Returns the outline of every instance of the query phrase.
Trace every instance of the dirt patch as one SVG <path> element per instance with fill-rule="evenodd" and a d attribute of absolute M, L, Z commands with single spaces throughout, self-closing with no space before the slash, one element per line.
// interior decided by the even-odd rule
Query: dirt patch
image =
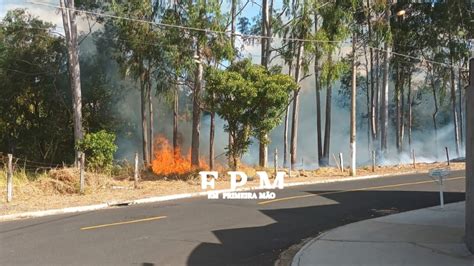
<path fill-rule="evenodd" d="M 19 177 L 14 182 L 13 202 L 6 203 L 6 190 L 5 173 L 0 170 L 0 215 L 31 211 L 70 207 L 116 201 L 124 201 L 155 196 L 161 196 L 174 194 L 198 192 L 202 191 L 198 174 L 194 173 L 181 180 L 172 179 L 165 176 L 154 176 L 149 173 L 141 174 L 146 178 L 141 180 L 138 188 L 134 189 L 134 184 L 130 175 L 113 177 L 103 174 L 86 172 L 86 186 L 84 195 L 79 194 L 79 173 L 77 169 L 69 168 L 52 170 L 40 176 L 33 181 L 29 178 Z M 349 176 L 348 168 L 343 172 L 335 168 L 322 168 L 314 171 L 292 171 L 291 177 L 285 179 L 285 183 L 307 182 L 338 179 Z M 418 164 L 415 170 L 412 165 L 404 165 L 385 167 L 379 167 L 373 172 L 367 168 L 357 169 L 357 176 L 388 174 L 401 174 L 415 171 L 420 172 L 427 172 L 430 168 L 446 167 L 446 163 L 437 163 L 433 164 Z M 220 174 L 216 184 L 216 189 L 229 189 L 229 178 L 224 169 L 219 169 Z M 246 167 L 242 169 L 249 177 L 253 177 L 258 169 Z M 461 170 L 465 168 L 465 163 L 451 163 L 451 170 Z M 259 185 L 259 179 L 250 178 L 246 186 L 254 187 Z M 267 169 L 270 174 L 274 169 Z M 283 168 L 279 171 L 288 171 Z"/>

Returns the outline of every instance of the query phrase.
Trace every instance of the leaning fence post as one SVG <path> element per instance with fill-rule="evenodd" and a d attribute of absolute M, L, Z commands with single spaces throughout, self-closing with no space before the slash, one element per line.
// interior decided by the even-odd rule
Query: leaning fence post
<path fill-rule="evenodd" d="M 12 161 L 13 157 L 12 154 L 8 154 L 7 174 L 7 202 L 11 202 L 12 201 L 13 189 L 13 180 L 12 182 L 13 176 L 13 172 Z"/>
<path fill-rule="evenodd" d="M 444 208 L 444 186 L 443 177 L 441 174 L 439 177 L 439 186 L 440 202 L 440 207 L 443 208 Z"/>
<path fill-rule="evenodd" d="M 134 170 L 134 188 L 137 188 L 138 186 L 138 177 L 139 173 L 138 164 L 138 153 L 135 153 Z"/>
<path fill-rule="evenodd" d="M 334 153 L 332 154 L 333 156 L 333 158 L 336 165 L 339 170 L 341 168 L 339 162 L 336 157 Z"/>
<path fill-rule="evenodd" d="M 80 193 L 83 194 L 84 192 L 84 183 L 85 179 L 84 175 L 84 171 L 85 157 L 84 152 L 81 152 L 80 155 L 80 159 L 79 163 L 80 169 Z"/>
<path fill-rule="evenodd" d="M 450 164 L 450 160 L 448 147 L 445 147 L 447 161 L 448 167 Z"/>
<path fill-rule="evenodd" d="M 342 153 L 339 153 L 340 168 L 341 172 L 345 172 L 344 171 L 343 156 Z"/>

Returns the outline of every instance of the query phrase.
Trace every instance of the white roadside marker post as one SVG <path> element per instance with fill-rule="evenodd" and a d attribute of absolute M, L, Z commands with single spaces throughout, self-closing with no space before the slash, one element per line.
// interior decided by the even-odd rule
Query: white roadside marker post
<path fill-rule="evenodd" d="M 139 174 L 138 163 L 138 153 L 135 153 L 134 164 L 134 187 L 135 189 L 138 188 L 138 178 Z"/>
<path fill-rule="evenodd" d="M 431 169 L 429 172 L 430 177 L 437 183 L 439 188 L 440 206 L 443 210 L 444 206 L 444 180 L 448 175 L 449 177 L 450 169 L 448 168 L 434 168 L 436 169 Z"/>

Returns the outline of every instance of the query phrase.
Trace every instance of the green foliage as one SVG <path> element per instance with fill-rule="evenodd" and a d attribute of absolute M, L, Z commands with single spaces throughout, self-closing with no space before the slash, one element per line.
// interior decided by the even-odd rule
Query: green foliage
<path fill-rule="evenodd" d="M 30 160 L 54 164 L 74 161 L 73 152 L 74 143 L 73 136 L 71 107 L 72 103 L 66 68 L 67 56 L 64 39 L 57 35 L 53 25 L 40 20 L 22 9 L 16 9 L 8 12 L 0 25 L 0 82 L 3 86 L 0 90 L 0 151 L 12 152 L 16 156 L 26 158 Z M 111 69 L 110 58 L 106 60 L 108 49 L 101 49 L 100 53 L 91 50 L 87 42 L 83 42 L 81 46 L 81 72 L 83 115 L 83 123 L 85 131 L 107 129 L 117 129 L 118 119 L 113 113 L 112 106 L 118 95 L 117 87 L 111 82 L 107 71 Z"/>
<path fill-rule="evenodd" d="M 73 146 L 71 124 L 71 118 L 68 99 L 69 95 L 64 86 L 66 78 L 63 67 L 66 59 L 66 52 L 62 38 L 49 34 L 55 29 L 50 23 L 46 23 L 32 16 L 22 9 L 15 9 L 8 12 L 0 25 L 0 82 L 2 86 L 0 90 L 0 150 L 12 152 L 17 156 L 25 156 L 32 160 L 60 162 L 72 158 L 62 151 Z"/>
<path fill-rule="evenodd" d="M 160 32 L 154 29 L 153 25 L 149 23 L 143 23 L 135 21 L 125 20 L 113 20 L 114 25 L 117 29 L 116 36 L 118 38 L 117 47 L 120 52 L 115 56 L 122 68 L 121 71 L 124 76 L 129 76 L 135 79 L 141 79 L 142 83 L 147 79 L 146 75 L 154 68 L 161 57 L 161 51 L 159 47 L 160 36 Z M 130 16 L 142 20 L 151 21 L 154 11 L 151 2 L 145 1 L 134 0 L 123 3 L 119 1 L 112 1 L 112 9 L 117 16 Z"/>
<path fill-rule="evenodd" d="M 206 76 L 207 86 L 207 92 L 206 101 L 211 110 L 216 112 L 220 116 L 227 121 L 228 124 L 225 130 L 231 134 L 234 139 L 234 143 L 232 147 L 228 147 L 228 152 L 235 158 L 240 158 L 246 151 L 250 143 L 251 134 L 264 143 L 269 142 L 263 137 L 267 134 L 281 122 L 282 115 L 289 102 L 289 93 L 293 90 L 297 89 L 297 85 L 290 76 L 281 74 L 273 74 L 259 65 L 254 65 L 248 60 L 233 63 L 227 70 L 209 69 Z"/>
<path fill-rule="evenodd" d="M 85 153 L 86 157 L 87 167 L 94 170 L 109 170 L 112 168 L 113 156 L 117 149 L 117 147 L 114 142 L 116 137 L 114 133 L 109 133 L 104 130 L 94 133 L 87 133 L 84 137 L 84 139 L 77 144 L 77 149 Z"/>

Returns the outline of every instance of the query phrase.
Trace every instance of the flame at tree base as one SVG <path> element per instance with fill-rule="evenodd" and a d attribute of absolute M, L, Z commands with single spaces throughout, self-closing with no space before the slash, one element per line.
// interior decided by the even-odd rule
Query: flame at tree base
<path fill-rule="evenodd" d="M 179 148 L 174 151 L 173 147 L 169 143 L 167 139 L 163 136 L 157 136 L 154 141 L 154 158 L 152 162 L 152 170 L 155 174 L 160 175 L 181 175 L 186 174 L 199 169 L 207 169 L 208 167 L 206 163 L 200 160 L 200 167 L 195 167 L 191 166 L 191 155 L 190 151 L 186 156 L 181 155 L 181 149 Z"/>

